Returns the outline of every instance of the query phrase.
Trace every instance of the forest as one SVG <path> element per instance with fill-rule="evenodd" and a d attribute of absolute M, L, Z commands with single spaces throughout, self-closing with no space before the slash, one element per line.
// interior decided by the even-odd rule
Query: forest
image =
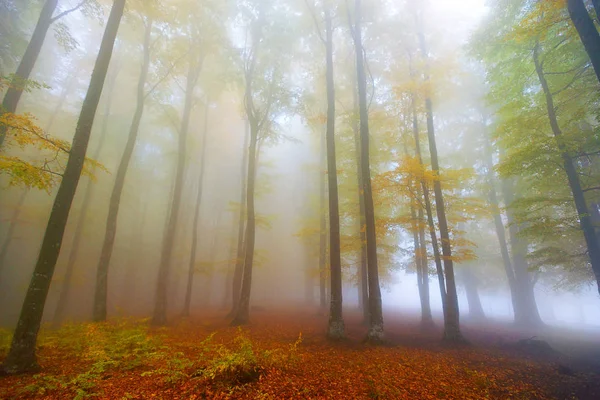
<path fill-rule="evenodd" d="M 86 399 L 600 399 L 600 0 L 0 0 L 0 399 Z"/>

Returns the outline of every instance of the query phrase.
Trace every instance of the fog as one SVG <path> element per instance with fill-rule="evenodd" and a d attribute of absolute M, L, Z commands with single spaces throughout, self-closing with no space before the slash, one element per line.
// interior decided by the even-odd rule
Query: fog
<path fill-rule="evenodd" d="M 166 287 L 166 321 L 185 315 L 186 290 L 191 287 L 190 315 L 198 317 L 211 310 L 225 315 L 244 306 L 244 286 L 248 284 L 249 315 L 239 317 L 244 325 L 260 310 L 310 308 L 327 315 L 335 306 L 335 267 L 331 267 L 331 204 L 327 202 L 329 176 L 326 161 L 327 102 L 324 1 L 132 1 L 126 3 L 85 155 L 101 164 L 96 168 L 87 160 L 68 214 L 64 235 L 53 243 L 60 251 L 42 307 L 44 324 L 97 320 L 99 265 L 106 244 L 110 206 L 141 93 L 144 106 L 117 205 L 114 243 L 107 258 L 106 317 L 157 317 L 162 283 Z M 445 252 L 442 256 L 450 305 L 454 275 L 460 321 L 467 324 L 493 321 L 533 329 L 515 314 L 514 306 L 527 308 L 547 326 L 592 331 L 600 326 L 600 304 L 593 255 L 588 246 L 561 159 L 561 148 L 554 145 L 540 86 L 530 59 L 526 27 L 520 26 L 513 8 L 496 18 L 501 6 L 480 0 L 364 1 L 362 20 L 370 158 L 369 194 L 374 208 L 374 232 L 359 211 L 366 185 L 359 190 L 358 107 L 355 49 L 347 18 L 356 19 L 356 10 L 347 3 L 331 1 L 335 122 L 337 198 L 343 310 L 349 314 L 376 303 L 362 296 L 361 256 L 374 237 L 384 322 L 401 314 L 424 319 L 419 276 L 424 272 L 434 323 L 444 325 L 443 306 L 429 228 L 436 230 L 441 253 L 444 241 L 435 185 L 441 181 L 455 271 L 449 275 Z M 19 143 L 20 127 L 9 126 L 2 149 L 1 208 L 0 326 L 15 328 L 38 260 L 51 213 L 67 163 L 67 155 L 32 142 Z M 23 92 L 16 111 L 2 115 L 24 115 L 44 132 L 71 145 L 113 1 L 91 0 L 65 16 L 49 31 L 28 80 L 41 84 Z M 585 200 L 596 225 L 598 204 L 598 86 L 591 67 L 573 76 L 573 85 L 555 75 L 577 65 L 586 53 L 575 35 L 566 50 L 551 49 L 552 39 L 545 36 L 542 51 L 557 101 L 558 119 L 569 141 L 570 162 L 581 174 Z M 2 0 L 2 18 L 11 18 L 10 40 L 2 45 L 3 96 L 7 92 L 45 2 Z M 255 217 L 248 219 L 249 151 L 256 134 Z M 426 98 L 432 105 L 440 179 L 435 178 L 428 142 Z M 421 139 L 422 162 L 416 167 L 413 133 L 413 110 Z M 426 188 L 433 202 L 433 227 L 429 226 L 421 189 Z M 246 248 L 250 221 L 256 220 L 254 249 L 250 259 Z M 77 7 L 78 1 L 60 0 L 55 13 Z M 419 229 L 427 265 L 417 261 Z M 146 82 L 138 83 L 146 51 Z M 536 8 L 517 1 L 502 1 L 511 7 Z M 566 60 L 555 52 L 576 53 L 577 60 Z M 512 288 L 505 267 L 507 262 L 514 267 Z M 585 87 L 573 104 L 565 96 Z M 512 201 L 504 191 L 504 181 L 512 185 Z M 428 46 L 426 53 L 420 49 L 419 32 Z M 61 294 L 66 292 L 66 308 L 60 310 Z M 514 42 L 501 36 L 513 31 Z M 504 255 L 499 234 L 508 246 Z"/>

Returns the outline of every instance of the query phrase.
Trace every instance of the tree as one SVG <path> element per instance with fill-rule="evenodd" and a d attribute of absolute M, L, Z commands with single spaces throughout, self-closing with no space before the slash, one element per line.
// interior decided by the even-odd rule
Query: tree
<path fill-rule="evenodd" d="M 93 321 L 106 321 L 107 313 L 108 275 L 118 224 L 118 216 L 122 194 L 127 173 L 137 138 L 147 97 L 155 87 L 148 92 L 145 88 L 151 61 L 152 32 L 153 20 L 151 16 L 143 16 L 144 31 L 143 48 L 143 60 L 137 85 L 136 106 L 130 127 L 127 142 L 118 167 L 110 199 L 103 244 L 96 271 L 96 281 L 93 311 Z"/>
<path fill-rule="evenodd" d="M 75 229 L 73 242 L 71 246 L 67 263 L 65 274 L 53 318 L 53 324 L 57 327 L 62 321 L 66 311 L 68 302 L 70 297 L 72 276 L 73 275 L 80 248 L 80 243 L 83 238 L 89 209 L 93 196 L 93 182 L 88 182 L 86 187 L 83 201 Z M 115 70 L 113 74 L 108 79 L 108 90 L 106 93 L 106 103 L 102 123 L 99 142 L 94 152 L 94 159 L 98 159 L 104 146 L 108 130 L 108 122 L 110 115 L 111 103 L 117 75 L 119 70 Z"/>
<path fill-rule="evenodd" d="M 355 0 L 354 23 L 351 27 L 355 50 L 358 91 L 358 97 L 360 121 L 360 132 L 361 174 L 362 184 L 361 193 L 364 200 L 367 249 L 369 314 L 369 330 L 367 336 L 368 340 L 374 343 L 382 342 L 384 337 L 382 305 L 377 256 L 377 245 L 375 221 L 369 158 L 369 128 L 366 87 L 366 77 L 364 63 L 365 52 L 362 43 L 361 20 L 361 0 Z"/>
<path fill-rule="evenodd" d="M 438 221 L 444 265 L 444 271 L 446 286 L 445 296 L 446 298 L 446 305 L 444 311 L 444 340 L 450 342 L 459 343 L 465 341 L 460 331 L 459 317 L 458 298 L 456 288 L 452 255 L 452 250 L 446 216 L 446 212 L 442 190 L 440 181 L 436 179 L 433 186 L 434 190 L 436 212 Z M 433 104 L 429 94 L 425 99 L 426 114 L 427 120 L 427 132 L 431 161 L 431 166 L 434 174 L 439 175 L 440 171 L 437 150 L 433 113 Z M 418 34 L 421 52 L 424 59 L 427 60 L 429 56 L 426 47 L 424 34 L 420 28 Z M 429 80 L 428 72 L 425 72 L 424 77 L 425 81 Z"/>
<path fill-rule="evenodd" d="M 332 339 L 337 340 L 344 337 L 344 323 L 342 313 L 342 276 L 340 250 L 340 230 L 337 174 L 335 144 L 335 95 L 333 53 L 333 31 L 330 5 L 326 0 L 323 4 L 323 14 L 325 25 L 325 37 L 323 37 L 318 21 L 310 5 L 308 7 L 315 21 L 315 25 L 320 39 L 325 47 L 326 55 L 326 76 L 327 98 L 326 140 L 329 219 L 329 243 L 331 291 L 329 322 L 327 336 Z"/>
<path fill-rule="evenodd" d="M 8 355 L 3 363 L 3 372 L 12 374 L 40 369 L 36 357 L 36 343 L 46 299 L 61 245 L 66 224 L 83 166 L 92 126 L 110 61 L 115 40 L 125 5 L 125 0 L 115 0 L 110 13 L 87 93 L 83 103 L 64 175 L 58 190 L 50 216 L 36 265 L 24 302 Z"/>
<path fill-rule="evenodd" d="M 190 257 L 183 310 L 182 315 L 185 316 L 190 316 L 190 309 L 192 293 L 194 272 L 196 261 L 196 251 L 198 239 L 198 231 L 200 216 L 200 207 L 202 200 L 203 187 L 206 156 L 206 144 L 208 125 L 209 108 L 210 108 L 209 100 L 207 97 L 205 105 L 204 124 L 202 134 L 202 139 L 200 159 L 200 168 L 198 182 L 198 186 L 192 228 L 192 244 Z"/>
<path fill-rule="evenodd" d="M 583 0 L 568 0 L 567 3 L 568 11 L 572 22 L 575 27 L 589 57 L 599 82 L 600 84 L 600 35 L 594 24 L 593 20 L 589 14 Z M 598 1 L 594 1 L 594 6 L 597 12 L 600 7 Z"/>
<path fill-rule="evenodd" d="M 239 17 L 244 22 L 247 46 L 242 49 L 241 57 L 244 88 L 244 109 L 250 128 L 250 136 L 247 175 L 246 210 L 246 229 L 244 237 L 244 266 L 239 300 L 231 325 L 242 325 L 249 322 L 249 313 L 256 234 L 255 185 L 256 181 L 257 163 L 261 144 L 270 139 L 275 141 L 282 136 L 277 130 L 276 118 L 282 115 L 284 110 L 289 108 L 291 96 L 286 87 L 286 69 L 288 65 L 294 21 L 288 18 L 285 22 L 281 12 L 287 11 L 287 6 L 277 1 L 241 2 Z"/>
<path fill-rule="evenodd" d="M 491 206 L 495 230 L 499 245 L 505 272 L 509 286 L 514 314 L 515 323 L 524 326 L 539 326 L 541 321 L 535 300 L 533 280 L 528 271 L 528 266 L 525 257 L 527 252 L 523 242 L 524 238 L 519 238 L 518 231 L 518 224 L 511 209 L 506 210 L 508 220 L 512 259 L 509 253 L 506 237 L 506 230 L 502 219 L 500 206 L 496 189 L 496 181 L 493 160 L 493 149 L 486 130 L 486 120 L 483 125 L 484 154 L 487 173 L 487 183 L 489 187 L 488 197 Z M 511 204 L 514 200 L 512 182 L 506 178 L 502 184 L 503 195 L 506 204 Z"/>
<path fill-rule="evenodd" d="M 179 130 L 178 140 L 177 167 L 173 192 L 173 198 L 170 210 L 162 249 L 158 275 L 155 303 L 152 321 L 153 325 L 162 325 L 166 324 L 167 318 L 167 291 L 172 260 L 171 259 L 182 199 L 183 183 L 184 185 L 185 154 L 191 114 L 194 104 L 194 93 L 203 64 L 204 56 L 201 52 L 202 50 L 195 48 L 191 48 L 189 56 L 188 71 L 186 81 L 184 107 Z"/>
<path fill-rule="evenodd" d="M 51 24 L 80 8 L 91 0 L 83 0 L 76 6 L 71 9 L 64 11 L 53 17 L 58 4 L 58 0 L 46 0 L 43 7 L 29 43 L 23 56 L 20 62 L 3 99 L 0 115 L 4 113 L 15 113 L 20 99 L 23 92 L 23 86 L 29 79 L 42 47 Z M 6 127 L 0 124 L 0 147 L 2 147 L 6 134 Z"/>
<path fill-rule="evenodd" d="M 248 150 L 250 137 L 249 127 L 248 123 L 245 123 L 244 135 L 244 139 L 242 151 L 240 179 L 240 206 L 238 218 L 237 233 L 237 241 L 235 263 L 232 284 L 232 303 L 228 318 L 232 318 L 236 314 L 236 309 L 239 303 L 243 272 L 244 268 L 245 242 L 244 238 L 246 213 L 245 205 L 246 201 L 247 183 Z"/>
<path fill-rule="evenodd" d="M 591 219 L 591 215 L 584 196 L 584 192 L 581 183 L 578 172 L 564 140 L 564 136 L 559 124 L 557 116 L 552 93 L 545 75 L 542 62 L 540 60 L 540 43 L 536 41 L 532 54 L 535 70 L 541 85 L 546 104 L 548 120 L 563 162 L 563 168 L 566 175 L 578 216 L 579 222 L 587 247 L 592 269 L 596 278 L 599 294 L 600 292 L 600 244 L 598 236 Z"/>

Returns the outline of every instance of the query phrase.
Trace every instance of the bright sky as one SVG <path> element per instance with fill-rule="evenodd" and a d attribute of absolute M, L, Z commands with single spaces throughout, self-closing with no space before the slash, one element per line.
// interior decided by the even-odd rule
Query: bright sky
<path fill-rule="evenodd" d="M 433 18 L 443 26 L 447 27 L 451 27 L 453 33 L 457 35 L 461 36 L 461 40 L 466 40 L 468 35 L 477 25 L 488 9 L 485 5 L 486 0 L 430 0 L 431 8 L 435 14 Z"/>

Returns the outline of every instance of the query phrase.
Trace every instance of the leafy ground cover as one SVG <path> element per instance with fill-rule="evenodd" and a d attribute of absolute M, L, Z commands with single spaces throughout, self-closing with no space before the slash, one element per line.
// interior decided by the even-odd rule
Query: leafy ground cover
<path fill-rule="evenodd" d="M 147 320 L 120 319 L 100 324 L 68 324 L 57 330 L 43 329 L 39 348 L 40 374 L 0 377 L 0 398 L 82 399 L 87 398 L 120 399 L 289 399 L 600 399 L 600 377 L 593 367 L 563 354 L 531 351 L 518 345 L 519 334 L 501 326 L 465 327 L 466 335 L 473 341 L 471 346 L 455 348 L 443 346 L 437 328 L 423 334 L 414 318 L 396 315 L 386 323 L 388 344 L 374 348 L 361 342 L 367 330 L 360 323 L 360 315 L 346 313 L 348 340 L 334 343 L 323 338 L 327 318 L 307 310 L 254 312 L 251 326 L 241 328 L 229 327 L 220 312 L 177 321 L 167 328 L 150 328 Z M 9 341 L 9 332 L 2 332 L 0 339 L 0 359 L 5 356 Z M 558 339 L 567 349 L 570 342 L 583 354 L 582 340 Z"/>

